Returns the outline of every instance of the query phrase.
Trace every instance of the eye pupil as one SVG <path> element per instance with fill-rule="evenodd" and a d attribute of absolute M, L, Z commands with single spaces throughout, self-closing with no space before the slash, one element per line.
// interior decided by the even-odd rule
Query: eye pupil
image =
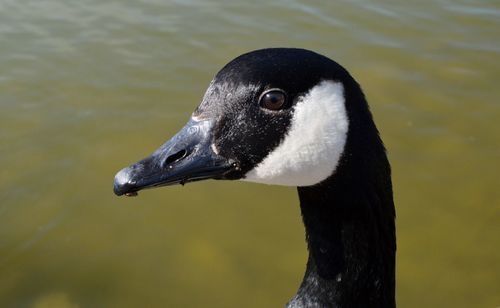
<path fill-rule="evenodd" d="M 261 107 L 271 110 L 277 110 L 281 109 L 284 105 L 286 98 L 285 100 L 285 95 L 282 91 L 276 90 L 271 90 L 263 95 L 261 98 L 261 102 L 260 103 Z"/>

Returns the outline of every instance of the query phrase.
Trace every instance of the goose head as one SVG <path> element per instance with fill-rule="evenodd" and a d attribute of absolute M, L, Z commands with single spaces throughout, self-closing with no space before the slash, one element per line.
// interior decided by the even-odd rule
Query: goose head
<path fill-rule="evenodd" d="M 348 104 L 348 100 L 356 96 L 357 84 L 345 69 L 335 62 L 326 57 L 305 49 L 275 48 L 254 51 L 240 56 L 230 62 L 219 71 L 211 82 L 202 100 L 187 123 L 177 134 L 146 158 L 117 172 L 114 182 L 114 192 L 118 195 L 134 195 L 142 189 L 209 179 L 241 180 L 261 183 L 292 186 L 310 186 L 318 184 L 333 175 L 343 156 L 351 127 L 355 130 L 363 129 L 359 125 L 352 127 L 351 122 L 358 123 L 355 109 L 360 107 L 356 102 Z"/>

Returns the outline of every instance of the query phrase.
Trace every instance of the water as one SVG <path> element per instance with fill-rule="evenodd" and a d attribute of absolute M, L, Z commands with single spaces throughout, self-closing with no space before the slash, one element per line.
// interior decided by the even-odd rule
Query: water
<path fill-rule="evenodd" d="M 283 1 L 250 3 L 246 1 L 64 1 L 60 0 L 28 1 L 1 0 L 0 11 L 0 307 L 281 307 L 295 293 L 303 274 L 306 252 L 295 189 L 233 182 L 207 182 L 148 191 L 135 198 L 116 198 L 111 188 L 114 172 L 151 152 L 185 123 L 217 69 L 239 54 L 262 47 L 287 46 L 309 48 L 333 58 L 346 66 L 363 86 L 390 155 L 398 217 L 397 300 L 400 307 L 497 307 L 500 303 L 500 251 L 499 238 L 500 191 L 498 187 L 499 135 L 500 1 L 421 1 L 414 4 L 392 0 L 379 5 L 366 1 Z"/>

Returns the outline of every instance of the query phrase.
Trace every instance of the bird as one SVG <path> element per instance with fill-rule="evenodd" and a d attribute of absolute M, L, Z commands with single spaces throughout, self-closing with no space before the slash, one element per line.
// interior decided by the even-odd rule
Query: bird
<path fill-rule="evenodd" d="M 184 127 L 148 157 L 119 171 L 114 178 L 114 191 L 116 195 L 134 196 L 142 189 L 179 184 L 209 179 L 226 180 L 238 180 L 275 185 L 293 186 L 297 188 L 307 247 L 309 253 L 304 276 L 296 294 L 286 303 L 286 308 L 319 307 L 395 307 L 395 267 L 396 247 L 395 214 L 390 166 L 385 148 L 361 87 L 344 67 L 327 57 L 313 51 L 297 48 L 266 48 L 242 54 L 228 63 L 215 75 L 199 104 Z"/>

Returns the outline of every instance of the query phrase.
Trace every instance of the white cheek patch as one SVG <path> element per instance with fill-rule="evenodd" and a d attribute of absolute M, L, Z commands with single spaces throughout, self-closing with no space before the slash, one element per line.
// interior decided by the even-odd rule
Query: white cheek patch
<path fill-rule="evenodd" d="M 340 82 L 322 81 L 301 98 L 295 106 L 293 116 L 289 130 L 281 144 L 264 158 L 264 160 L 253 169 L 248 172 L 243 180 L 253 182 L 291 186 L 308 186 L 316 184 L 324 180 L 334 172 L 342 155 L 346 141 L 348 129 L 348 119 L 345 106 L 344 87 Z"/>

